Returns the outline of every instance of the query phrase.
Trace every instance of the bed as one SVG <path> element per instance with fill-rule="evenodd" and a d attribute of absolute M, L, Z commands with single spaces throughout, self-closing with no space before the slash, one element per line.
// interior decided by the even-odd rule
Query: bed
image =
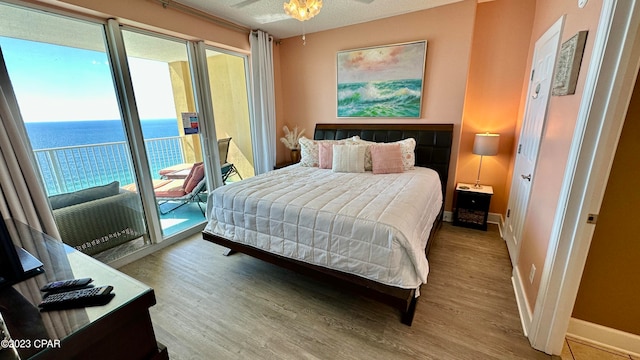
<path fill-rule="evenodd" d="M 278 265 L 340 285 L 345 285 L 357 292 L 398 308 L 404 324 L 411 325 L 421 285 L 426 282 L 428 267 L 426 256 L 442 220 L 444 197 L 447 180 L 453 134 L 453 124 L 317 124 L 313 140 L 341 140 L 356 137 L 367 141 L 388 143 L 410 138 L 415 139 L 415 168 L 400 174 L 373 175 L 370 171 L 361 174 L 337 173 L 330 170 L 294 165 L 219 188 L 209 194 L 208 205 L 208 223 L 203 233 L 203 238 L 228 248 Z"/>

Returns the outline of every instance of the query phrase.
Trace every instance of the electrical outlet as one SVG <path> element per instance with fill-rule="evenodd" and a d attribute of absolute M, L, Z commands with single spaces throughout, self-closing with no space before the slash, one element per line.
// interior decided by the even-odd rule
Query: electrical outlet
<path fill-rule="evenodd" d="M 533 283 L 535 276 L 536 268 L 534 264 L 532 264 L 531 267 L 529 276 L 529 280 L 531 284 Z"/>

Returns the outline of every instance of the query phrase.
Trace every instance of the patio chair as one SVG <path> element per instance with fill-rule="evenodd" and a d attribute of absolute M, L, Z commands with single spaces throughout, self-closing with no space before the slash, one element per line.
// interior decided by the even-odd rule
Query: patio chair
<path fill-rule="evenodd" d="M 206 190 L 206 183 L 204 171 L 204 164 L 201 162 L 194 164 L 186 178 L 180 179 L 164 180 L 163 185 L 154 188 L 154 192 L 159 206 L 169 202 L 176 202 L 180 204 L 167 210 L 160 209 L 161 214 L 165 215 L 191 202 L 196 202 L 203 215 L 206 214 L 202 206 L 201 193 Z"/>
<path fill-rule="evenodd" d="M 231 137 L 218 140 L 219 153 L 220 159 L 220 165 L 223 183 L 224 185 L 231 175 L 237 175 L 242 180 L 243 178 L 233 163 L 228 163 L 228 158 L 229 146 L 232 138 Z M 183 163 L 164 168 L 159 171 L 159 173 L 162 179 L 178 179 L 185 178 L 195 164 L 189 163 Z"/>
<path fill-rule="evenodd" d="M 229 177 L 233 175 L 237 175 L 241 180 L 243 179 L 239 172 L 233 163 L 229 163 L 227 160 L 229 150 L 229 146 L 232 138 L 231 137 L 223 139 L 219 139 L 218 142 L 220 161 L 220 165 L 222 176 L 223 184 L 225 184 Z"/>

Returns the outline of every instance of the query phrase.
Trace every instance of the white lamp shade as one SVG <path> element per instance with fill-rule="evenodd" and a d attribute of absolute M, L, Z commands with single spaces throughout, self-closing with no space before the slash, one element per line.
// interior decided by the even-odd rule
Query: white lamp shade
<path fill-rule="evenodd" d="M 487 133 L 483 134 L 476 134 L 475 137 L 473 149 L 473 154 L 486 156 L 490 156 L 497 155 L 498 151 L 499 141 L 499 134 L 494 134 Z"/>

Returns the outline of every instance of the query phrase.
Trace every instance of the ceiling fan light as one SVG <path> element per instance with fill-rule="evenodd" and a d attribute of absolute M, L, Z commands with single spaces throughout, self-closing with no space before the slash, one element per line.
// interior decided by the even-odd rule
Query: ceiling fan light
<path fill-rule="evenodd" d="M 322 7 L 322 0 L 289 0 L 289 3 L 285 2 L 283 5 L 285 13 L 290 16 L 300 21 L 305 21 L 310 19 L 317 15 Z"/>

